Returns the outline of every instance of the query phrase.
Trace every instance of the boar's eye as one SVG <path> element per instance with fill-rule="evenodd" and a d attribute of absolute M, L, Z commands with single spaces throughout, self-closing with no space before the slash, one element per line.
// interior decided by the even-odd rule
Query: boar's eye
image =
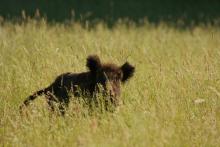
<path fill-rule="evenodd" d="M 118 73 L 117 71 L 116 78 L 118 80 L 122 79 L 122 75 L 123 77 L 122 72 L 119 71 Z"/>

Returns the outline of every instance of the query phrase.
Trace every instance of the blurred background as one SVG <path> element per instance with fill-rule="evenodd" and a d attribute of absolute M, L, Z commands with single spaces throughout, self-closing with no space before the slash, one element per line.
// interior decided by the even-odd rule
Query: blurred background
<path fill-rule="evenodd" d="M 136 24 L 136 25 L 140 25 L 147 21 L 150 23 L 157 24 L 161 21 L 175 26 L 182 27 L 187 27 L 198 24 L 204 24 L 219 25 L 220 19 L 220 0 L 1 0 L 0 5 L 0 12 L 1 18 L 6 19 L 12 21 L 18 21 L 20 18 L 28 16 L 33 17 L 42 17 L 46 18 L 48 22 L 68 22 L 68 20 L 81 22 L 83 24 L 88 24 L 92 26 L 98 22 L 104 22 L 110 27 L 114 26 L 115 23 L 121 20 L 126 21 L 130 23 L 132 22 Z"/>

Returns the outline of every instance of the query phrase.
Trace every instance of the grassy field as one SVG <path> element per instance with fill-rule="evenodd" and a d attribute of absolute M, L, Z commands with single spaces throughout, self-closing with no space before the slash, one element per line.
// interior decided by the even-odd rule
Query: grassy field
<path fill-rule="evenodd" d="M 132 25 L 128 26 L 120 23 L 110 30 L 102 23 L 91 29 L 87 29 L 76 23 L 67 26 L 60 24 L 47 24 L 44 20 L 37 22 L 32 20 L 22 24 L 14 24 L 5 22 L 0 25 L 0 146 L 7 146 L 86 146 L 112 146 L 116 147 L 127 146 L 198 146 L 220 146 L 220 29 L 212 26 L 196 26 L 192 29 L 180 30 L 170 27 L 162 23 L 157 26 L 148 24 L 138 27 Z M 49 117 L 47 106 L 43 97 L 38 98 L 29 108 L 29 115 L 25 117 L 20 116 L 18 107 L 27 96 L 36 90 L 48 86 L 57 75 L 66 71 L 79 72 L 87 70 L 85 66 L 85 59 L 90 54 L 96 54 L 100 56 L 103 62 L 111 61 L 120 65 L 127 61 L 136 66 L 136 74 L 127 84 L 123 85 L 121 98 L 124 103 L 116 113 L 97 113 L 88 116 L 87 109 L 73 99 L 65 117 Z"/>

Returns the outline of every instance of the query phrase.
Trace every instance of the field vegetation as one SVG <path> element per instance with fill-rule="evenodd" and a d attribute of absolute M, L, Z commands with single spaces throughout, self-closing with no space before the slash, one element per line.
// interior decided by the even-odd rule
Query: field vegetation
<path fill-rule="evenodd" d="M 162 22 L 157 25 L 146 23 L 141 26 L 119 22 L 113 27 L 109 28 L 103 23 L 99 23 L 92 28 L 83 27 L 78 23 L 74 22 L 67 25 L 60 23 L 50 24 L 43 20 L 31 20 L 21 23 L 2 22 L 0 26 L 0 146 L 95 146 L 112 146 L 116 147 L 129 146 L 219 146 L 220 142 L 220 29 L 211 25 L 198 25 L 187 29 L 177 29 Z M 78 72 L 87 70 L 85 66 L 86 57 L 91 54 L 98 54 L 104 63 L 109 61 L 120 65 L 127 61 L 136 66 L 136 72 L 134 76 L 127 84 L 123 85 L 121 99 L 123 103 L 115 113 L 104 112 L 104 113 L 97 112 L 90 114 L 86 106 L 73 98 L 65 117 L 50 116 L 45 99 L 41 96 L 29 107 L 28 116 L 21 116 L 19 112 L 19 106 L 25 98 L 33 92 L 50 84 L 57 75 L 67 71 Z"/>

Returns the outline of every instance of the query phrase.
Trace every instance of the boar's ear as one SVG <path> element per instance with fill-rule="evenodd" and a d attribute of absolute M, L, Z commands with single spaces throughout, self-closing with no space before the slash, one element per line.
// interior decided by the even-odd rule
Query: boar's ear
<path fill-rule="evenodd" d="M 91 72 L 95 72 L 99 69 L 101 68 L 101 62 L 98 56 L 96 55 L 91 55 L 87 57 L 87 62 L 86 66 L 88 67 Z"/>
<path fill-rule="evenodd" d="M 121 71 L 122 69 L 123 76 L 121 80 L 123 82 L 125 82 L 133 76 L 135 69 L 135 67 L 131 65 L 127 62 L 125 63 L 121 66 Z"/>

